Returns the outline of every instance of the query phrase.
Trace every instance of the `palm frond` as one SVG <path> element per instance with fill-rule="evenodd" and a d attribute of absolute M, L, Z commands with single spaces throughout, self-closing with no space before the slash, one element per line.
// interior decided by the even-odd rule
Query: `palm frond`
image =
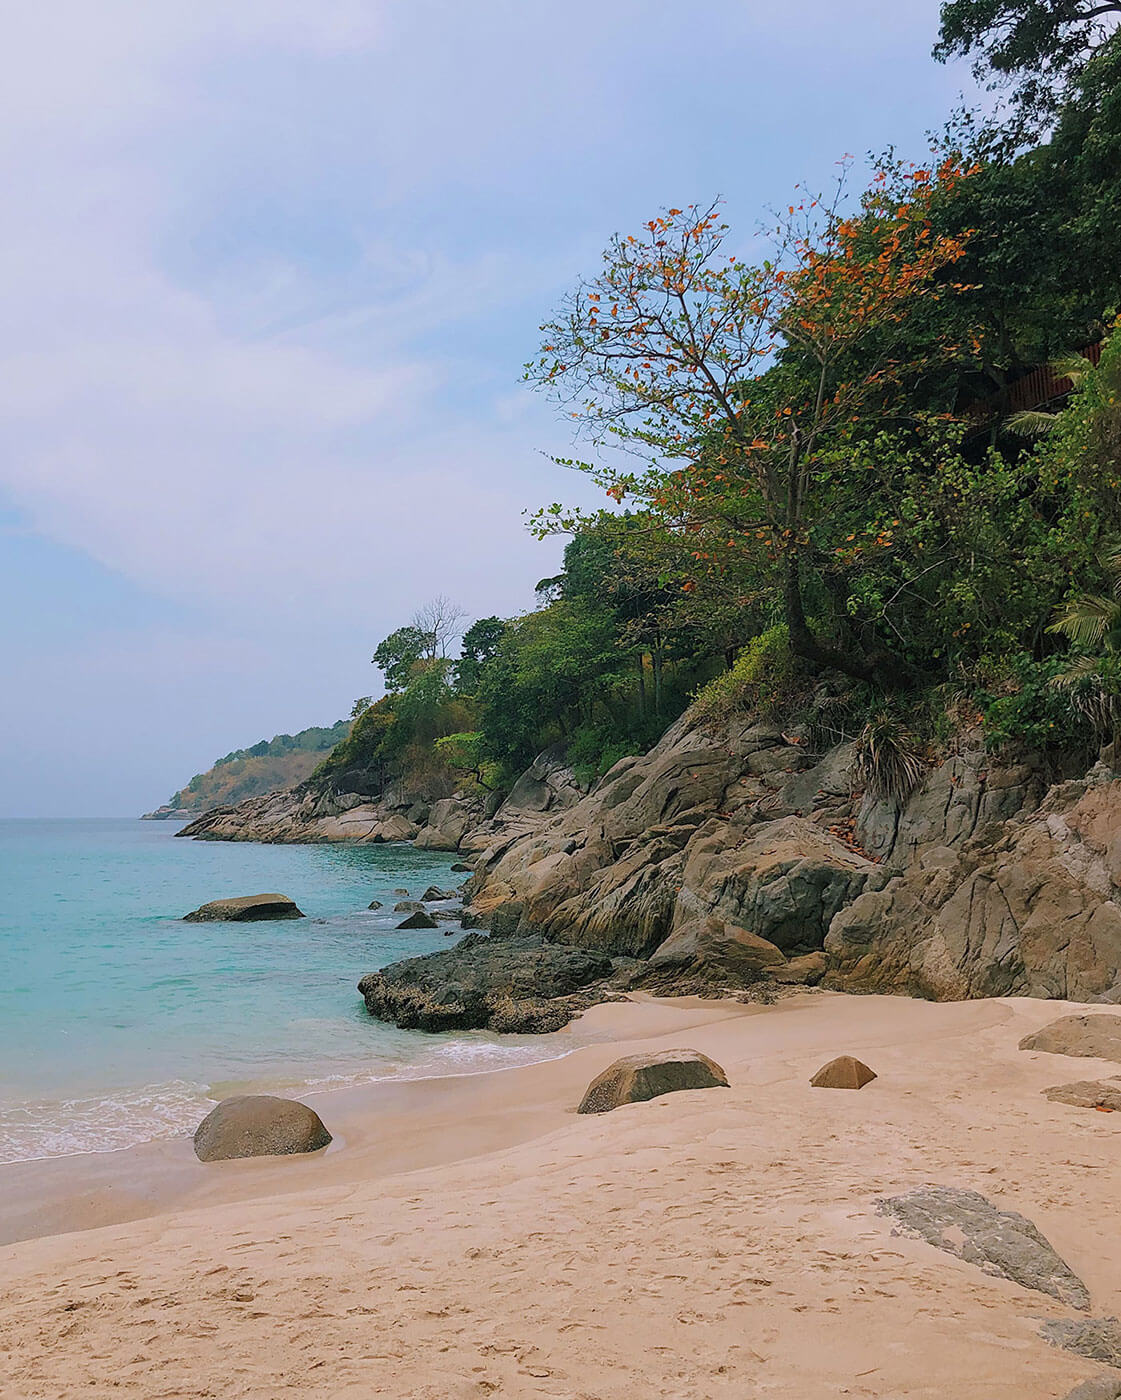
<path fill-rule="evenodd" d="M 1023 410 L 1011 415 L 1004 420 L 1003 428 L 1015 435 L 1025 437 L 1038 437 L 1050 432 L 1058 421 L 1058 415 L 1040 410 Z"/>
<path fill-rule="evenodd" d="M 856 742 L 854 754 L 854 772 L 873 796 L 892 801 L 901 807 L 925 775 L 926 765 L 911 732 L 889 714 L 881 714 L 866 724 Z"/>
<path fill-rule="evenodd" d="M 1109 633 L 1118 626 L 1121 605 L 1113 598 L 1088 594 L 1069 600 L 1058 609 L 1054 619 L 1047 628 L 1049 632 L 1062 634 L 1078 646 L 1090 649 L 1100 647 Z"/>
<path fill-rule="evenodd" d="M 1076 353 L 1063 356 L 1052 362 L 1050 367 L 1056 377 L 1068 379 L 1071 383 L 1074 389 L 1080 389 L 1093 369 L 1092 364 L 1082 355 Z"/>

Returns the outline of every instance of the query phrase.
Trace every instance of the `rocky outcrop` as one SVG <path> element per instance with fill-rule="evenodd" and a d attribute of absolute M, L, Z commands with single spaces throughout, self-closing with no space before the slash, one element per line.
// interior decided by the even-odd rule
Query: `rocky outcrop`
<path fill-rule="evenodd" d="M 194 1134 L 194 1149 L 198 1158 L 204 1162 L 250 1157 L 299 1154 L 317 1151 L 327 1146 L 333 1139 L 316 1112 L 302 1103 L 268 1095 L 249 1095 L 226 1098 L 206 1116 Z"/>
<path fill-rule="evenodd" d="M 1017 1213 L 1001 1211 L 977 1192 L 942 1186 L 929 1186 L 880 1202 L 879 1211 L 895 1219 L 901 1232 L 920 1239 L 992 1274 L 1048 1295 L 1080 1311 L 1088 1311 L 1091 1299 L 1084 1283 L 1074 1274 L 1032 1222 Z"/>
<path fill-rule="evenodd" d="M 591 1114 L 611 1111 L 625 1104 L 642 1102 L 676 1091 L 729 1086 L 723 1068 L 698 1051 L 684 1049 L 633 1055 L 617 1060 L 592 1081 L 576 1111 L 581 1114 Z"/>
<path fill-rule="evenodd" d="M 240 922 L 297 919 L 306 917 L 289 897 L 274 893 L 220 899 L 206 903 L 183 917 L 185 922 L 236 921 Z"/>
<path fill-rule="evenodd" d="M 1121 780 L 1099 770 L 1085 780 L 1057 785 L 1036 810 L 1024 809 L 1004 822 L 987 825 L 956 846 L 938 843 L 918 846 L 908 868 L 881 888 L 867 890 L 833 920 L 824 946 L 832 961 L 826 984 L 852 990 L 896 991 L 939 999 L 1010 995 L 1110 1001 L 1121 1000 Z"/>
<path fill-rule="evenodd" d="M 1045 1322 L 1040 1329 L 1041 1335 L 1051 1343 L 1081 1357 L 1121 1368 L 1121 1323 L 1116 1318 L 1094 1319 L 1056 1319 Z M 1112 1392 L 1103 1385 L 1100 1394 L 1116 1396 L 1121 1390 L 1116 1379 L 1114 1383 L 1116 1387 Z"/>
<path fill-rule="evenodd" d="M 581 991 L 608 978 L 615 968 L 611 958 L 561 944 L 551 944 L 538 937 L 501 938 L 469 933 L 455 946 L 424 957 L 403 960 L 363 977 L 358 985 L 369 1013 L 403 1028 L 435 1031 L 483 1028 L 505 1031 L 545 1031 L 559 1029 L 579 1010 L 609 994 L 604 988 L 580 997 Z"/>

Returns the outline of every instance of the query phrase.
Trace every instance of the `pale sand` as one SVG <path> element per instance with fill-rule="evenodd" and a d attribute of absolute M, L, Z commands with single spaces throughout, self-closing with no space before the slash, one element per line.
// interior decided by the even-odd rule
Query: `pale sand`
<path fill-rule="evenodd" d="M 947 1004 L 823 995 L 801 995 L 770 1009 L 678 1002 L 603 1006 L 588 1014 L 629 1043 L 593 1045 L 550 1063 L 494 1074 L 322 1096 L 315 1104 L 346 1142 L 313 1160 L 209 1165 L 152 1149 L 0 1171 L 0 1215 L 42 1230 L 133 1215 L 128 1222 L 12 1244 L 0 1249 L 0 1395 L 7 1397 L 335 1397 L 567 1397 L 573 1400 L 816 1400 L 826 1396 L 1052 1400 L 1103 1368 L 1050 1347 L 1037 1336 L 1040 1320 L 1071 1315 L 1061 1304 L 898 1236 L 874 1208 L 877 1198 L 928 1182 L 968 1187 L 1032 1218 L 1091 1289 L 1095 1317 L 1121 1313 L 1117 1204 L 1121 1191 L 1121 1117 L 1045 1101 L 1039 1091 L 1052 1084 L 1119 1073 L 1116 1064 L 1017 1051 L 1021 1036 L 1074 1008 L 1067 1003 L 1008 1000 Z M 573 1112 L 586 1083 L 620 1053 L 679 1045 L 703 1050 L 727 1069 L 732 1088 L 677 1094 L 591 1118 Z M 859 1093 L 811 1089 L 808 1076 L 840 1052 L 862 1057 L 880 1076 Z M 107 1195 L 108 1170 L 135 1183 Z"/>

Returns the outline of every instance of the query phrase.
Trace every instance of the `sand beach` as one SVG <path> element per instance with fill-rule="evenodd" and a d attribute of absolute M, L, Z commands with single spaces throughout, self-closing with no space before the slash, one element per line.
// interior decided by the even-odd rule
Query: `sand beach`
<path fill-rule="evenodd" d="M 1047 1086 L 1116 1074 L 1115 1063 L 1018 1050 L 1021 1037 L 1081 1007 L 1019 998 L 943 1004 L 807 992 L 768 1007 L 683 999 L 599 1005 L 587 1014 L 616 1037 L 544 1063 L 483 1075 L 354 1089 L 311 1099 L 337 1136 L 329 1151 L 307 1159 L 198 1165 L 187 1142 L 8 1168 L 0 1175 L 0 1213 L 10 1242 L 0 1251 L 0 1394 L 6 1397 L 368 1397 L 539 1397 L 543 1400 L 729 1400 L 839 1396 L 1049 1400 L 1110 1369 L 1048 1343 L 1040 1326 L 1080 1315 L 1064 1303 L 898 1232 L 876 1202 L 926 1184 L 966 1188 L 1030 1219 L 1087 1287 L 1094 1319 L 1121 1313 L 1121 1254 L 1115 1237 L 1121 1165 L 1121 1116 L 1047 1101 Z M 689 1045 L 724 1065 L 731 1088 L 677 1093 L 589 1118 L 573 1111 L 588 1081 L 621 1053 Z M 822 1062 L 841 1052 L 860 1056 L 879 1077 L 858 1093 L 811 1089 L 808 1080 Z"/>

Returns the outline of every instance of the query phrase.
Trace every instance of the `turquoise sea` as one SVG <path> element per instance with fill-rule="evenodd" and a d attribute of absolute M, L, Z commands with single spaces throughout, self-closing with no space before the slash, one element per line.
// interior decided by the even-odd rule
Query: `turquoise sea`
<path fill-rule="evenodd" d="M 481 1032 L 442 1036 L 397 1030 L 368 1018 L 356 989 L 358 977 L 397 958 L 452 945 L 443 929 L 397 932 L 392 908 L 398 886 L 417 896 L 431 883 L 448 889 L 465 877 L 450 874 L 451 857 L 406 846 L 285 846 L 174 840 L 177 823 L 122 820 L 0 820 L 0 1162 L 110 1149 L 191 1131 L 217 1098 L 246 1088 L 277 1089 L 324 1088 L 390 1076 L 455 1073 L 549 1057 L 533 1037 L 497 1039 Z M 188 924 L 180 916 L 212 898 L 276 890 L 293 898 L 308 918 L 279 922 Z M 365 907 L 376 898 L 386 907 L 375 913 Z"/>

